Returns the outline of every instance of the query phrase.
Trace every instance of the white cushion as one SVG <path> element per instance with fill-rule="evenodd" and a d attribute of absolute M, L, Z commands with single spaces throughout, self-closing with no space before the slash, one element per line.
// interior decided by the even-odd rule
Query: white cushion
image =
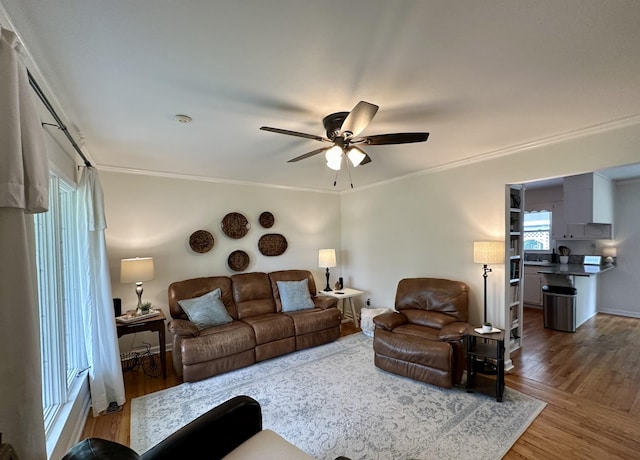
<path fill-rule="evenodd" d="M 266 429 L 261 431 L 239 446 L 222 459 L 224 460 L 314 460 L 312 457 L 271 430 Z"/>
<path fill-rule="evenodd" d="M 388 308 L 361 308 L 361 329 L 364 335 L 371 337 L 373 337 L 374 333 L 375 326 L 373 322 L 373 318 L 378 315 L 388 312 L 391 312 L 392 310 Z"/>

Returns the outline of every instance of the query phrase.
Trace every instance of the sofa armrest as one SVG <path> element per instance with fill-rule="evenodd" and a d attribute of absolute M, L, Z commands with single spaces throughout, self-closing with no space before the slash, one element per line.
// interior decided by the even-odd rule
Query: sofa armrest
<path fill-rule="evenodd" d="M 404 314 L 397 312 L 388 312 L 375 316 L 373 319 L 375 326 L 386 330 L 391 331 L 395 328 L 407 322 L 407 318 Z"/>
<path fill-rule="evenodd" d="M 257 401 L 247 396 L 237 396 L 208 411 L 162 441 L 141 455 L 141 460 L 174 460 L 180 458 L 201 458 L 220 459 L 250 438 L 262 430 L 262 420 L 261 407 Z"/>
<path fill-rule="evenodd" d="M 187 320 L 181 319 L 173 319 L 168 323 L 168 327 L 169 331 L 176 335 L 183 337 L 196 337 L 200 335 L 200 332 L 196 325 L 191 322 Z"/>
<path fill-rule="evenodd" d="M 321 296 L 319 295 L 313 298 L 313 299 L 315 307 L 325 310 L 325 309 L 333 307 L 337 307 L 338 299 L 326 296 Z"/>
<path fill-rule="evenodd" d="M 455 322 L 447 325 L 442 328 L 439 335 L 440 340 L 448 342 L 455 342 L 461 340 L 470 327 L 468 323 L 462 322 Z"/>

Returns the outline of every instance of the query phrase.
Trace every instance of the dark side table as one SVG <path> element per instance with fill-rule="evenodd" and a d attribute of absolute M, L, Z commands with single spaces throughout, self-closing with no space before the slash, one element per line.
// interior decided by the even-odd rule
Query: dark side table
<path fill-rule="evenodd" d="M 481 334 L 471 328 L 465 335 L 465 344 L 467 359 L 467 373 L 466 388 L 467 392 L 476 391 L 494 396 L 498 402 L 502 402 L 504 391 L 504 372 L 505 332 L 501 330 L 498 332 Z"/>
<path fill-rule="evenodd" d="M 167 378 L 166 367 L 166 350 L 165 327 L 165 318 L 164 314 L 160 309 L 160 314 L 155 315 L 147 320 L 142 320 L 131 323 L 121 323 L 116 321 L 118 338 L 124 335 L 140 332 L 149 331 L 157 331 L 159 335 L 160 358 L 163 378 Z"/>

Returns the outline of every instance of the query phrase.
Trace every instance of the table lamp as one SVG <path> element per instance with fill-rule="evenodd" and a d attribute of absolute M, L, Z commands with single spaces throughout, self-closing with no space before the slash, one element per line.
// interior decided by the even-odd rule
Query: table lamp
<path fill-rule="evenodd" d="M 602 254 L 605 258 L 605 262 L 608 264 L 612 264 L 617 256 L 617 248 L 615 247 L 604 247 L 602 250 Z"/>
<path fill-rule="evenodd" d="M 138 303 L 137 307 L 139 310 L 142 304 L 141 298 L 143 291 L 142 285 L 144 281 L 154 280 L 154 265 L 152 257 L 147 257 L 141 258 L 135 257 L 137 258 L 121 259 L 121 283 L 136 283 L 136 291 L 138 298 Z"/>
<path fill-rule="evenodd" d="M 332 268 L 336 266 L 336 260 L 335 249 L 320 249 L 318 258 L 319 262 L 319 267 L 326 268 L 326 286 L 324 290 L 327 292 L 332 291 L 329 284 L 329 276 L 330 278 L 329 268 Z"/>

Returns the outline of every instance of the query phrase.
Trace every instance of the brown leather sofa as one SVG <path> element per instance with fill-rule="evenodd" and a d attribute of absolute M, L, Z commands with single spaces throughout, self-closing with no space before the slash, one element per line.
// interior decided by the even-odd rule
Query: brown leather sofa
<path fill-rule="evenodd" d="M 330 342 L 339 337 L 341 318 L 336 299 L 317 295 L 315 282 L 312 273 L 306 270 L 285 270 L 268 273 L 257 272 L 224 276 L 197 278 L 172 283 L 168 288 L 169 308 L 172 319 L 167 327 L 173 334 L 173 361 L 176 372 L 185 381 L 196 381 L 284 354 Z M 178 302 L 182 300 L 199 297 L 218 288 L 221 290 L 221 298 L 233 322 L 200 330 L 189 319 Z M 283 312 L 277 281 L 299 281 L 308 279 L 309 292 L 315 308 L 289 312 Z"/>
<path fill-rule="evenodd" d="M 396 312 L 384 313 L 373 318 L 375 326 L 373 346 L 375 354 L 375 366 L 393 373 L 446 388 L 460 383 L 465 366 L 463 342 L 464 335 L 468 328 L 468 287 L 464 282 L 433 278 L 411 278 L 402 280 L 398 283 L 395 302 Z"/>

